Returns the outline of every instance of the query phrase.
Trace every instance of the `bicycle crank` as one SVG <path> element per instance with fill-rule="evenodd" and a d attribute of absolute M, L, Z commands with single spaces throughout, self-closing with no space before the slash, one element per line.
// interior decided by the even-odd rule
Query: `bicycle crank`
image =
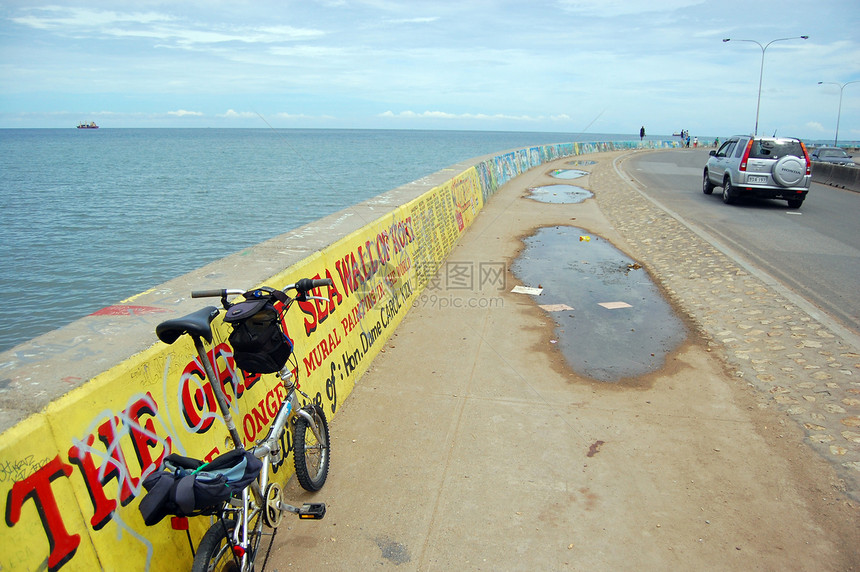
<path fill-rule="evenodd" d="M 272 528 L 277 528 L 281 521 L 284 513 L 280 509 L 283 497 L 281 488 L 278 483 L 272 483 L 267 486 L 265 495 L 266 503 L 264 514 L 264 520 L 266 525 Z"/>

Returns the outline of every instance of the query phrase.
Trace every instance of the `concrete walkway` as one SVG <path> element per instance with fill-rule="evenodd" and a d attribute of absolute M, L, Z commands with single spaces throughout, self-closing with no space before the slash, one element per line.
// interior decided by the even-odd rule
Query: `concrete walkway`
<path fill-rule="evenodd" d="M 571 168 L 564 159 L 516 178 L 497 193 L 442 268 L 436 286 L 426 290 L 332 422 L 332 467 L 324 490 L 311 496 L 291 481 L 284 494 L 289 502 L 325 501 L 329 509 L 324 521 L 285 520 L 272 549 L 266 570 L 672 570 L 860 570 L 860 512 L 850 466 L 835 463 L 810 447 L 808 433 L 766 388 L 784 385 L 802 393 L 793 380 L 805 364 L 830 361 L 814 372 L 824 372 L 849 400 L 858 368 L 857 350 L 820 334 L 798 309 L 766 306 L 765 315 L 748 313 L 743 293 L 769 295 L 711 247 L 640 196 L 617 173 L 612 162 L 620 153 L 592 155 L 591 176 L 571 183 L 594 190 L 597 198 L 578 205 L 543 204 L 524 197 L 527 187 L 560 183 L 545 174 L 556 168 Z M 480 269 L 509 268 L 521 246 L 519 239 L 540 226 L 579 226 L 630 254 L 653 273 L 691 327 L 688 340 L 659 373 L 616 384 L 593 382 L 570 372 L 553 343 L 553 321 L 530 296 L 509 292 L 517 282 L 508 271 L 503 282 L 481 278 Z M 474 271 L 471 289 L 445 275 L 451 264 Z M 856 453 L 848 436 L 832 435 L 849 459 Z M 783 349 L 769 342 L 767 331 L 783 331 Z M 848 401 L 838 419 L 851 419 L 860 409 Z M 771 329 L 746 325 L 773 319 Z"/>

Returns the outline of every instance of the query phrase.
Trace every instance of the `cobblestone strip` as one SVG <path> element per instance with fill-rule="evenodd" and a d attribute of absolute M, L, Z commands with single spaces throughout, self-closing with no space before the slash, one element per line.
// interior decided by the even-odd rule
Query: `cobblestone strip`
<path fill-rule="evenodd" d="M 688 314 L 712 348 L 722 350 L 728 365 L 737 375 L 759 391 L 760 407 L 776 406 L 805 429 L 807 442 L 836 466 L 847 494 L 860 501 L 860 348 L 853 347 L 759 279 L 749 273 L 673 217 L 645 198 L 614 171 L 612 161 L 616 155 L 600 159 L 591 172 L 590 183 L 601 210 L 633 250 L 630 254 L 645 264 L 679 309 Z"/>

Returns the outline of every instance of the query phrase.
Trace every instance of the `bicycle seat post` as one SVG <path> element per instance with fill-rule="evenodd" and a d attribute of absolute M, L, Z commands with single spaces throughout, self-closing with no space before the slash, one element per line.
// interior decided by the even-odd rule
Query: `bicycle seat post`
<path fill-rule="evenodd" d="M 193 342 L 199 358 L 203 366 L 207 378 L 214 393 L 223 417 L 226 426 L 233 441 L 235 449 L 243 449 L 243 444 L 229 409 L 226 397 L 224 394 L 220 381 L 215 373 L 213 365 L 208 358 L 206 349 L 200 336 L 192 335 Z"/>

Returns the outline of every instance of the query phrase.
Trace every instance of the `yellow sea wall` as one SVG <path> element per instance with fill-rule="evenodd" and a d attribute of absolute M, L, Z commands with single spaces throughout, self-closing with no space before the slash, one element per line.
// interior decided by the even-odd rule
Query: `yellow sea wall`
<path fill-rule="evenodd" d="M 144 478 L 159 467 L 164 456 L 172 452 L 207 459 L 225 451 L 226 430 L 209 383 L 187 336 L 170 346 L 158 343 L 93 377 L 0 435 L 0 500 L 4 505 L 5 526 L 1 526 L 0 570 L 173 570 L 190 568 L 191 554 L 185 532 L 171 530 L 169 518 L 152 527 L 145 526 L 138 508 Z M 296 348 L 296 374 L 301 387 L 332 418 L 443 261 L 495 191 L 508 180 L 551 159 L 583 153 L 640 146 L 636 143 L 582 143 L 539 146 L 504 153 L 481 161 L 420 196 L 398 207 L 271 277 L 264 284 L 280 288 L 303 277 L 332 278 L 334 287 L 320 291 L 332 300 L 301 302 L 286 315 L 287 330 Z M 247 444 L 261 438 L 285 394 L 274 375 L 246 376 L 235 368 L 225 326 L 218 317 L 213 324 L 216 336 L 208 356 L 228 397 L 234 420 Z M 197 543 L 209 522 L 206 518 L 192 519 L 191 538 Z M 276 477 L 284 480 L 293 472 L 291 455 L 277 468 Z"/>

